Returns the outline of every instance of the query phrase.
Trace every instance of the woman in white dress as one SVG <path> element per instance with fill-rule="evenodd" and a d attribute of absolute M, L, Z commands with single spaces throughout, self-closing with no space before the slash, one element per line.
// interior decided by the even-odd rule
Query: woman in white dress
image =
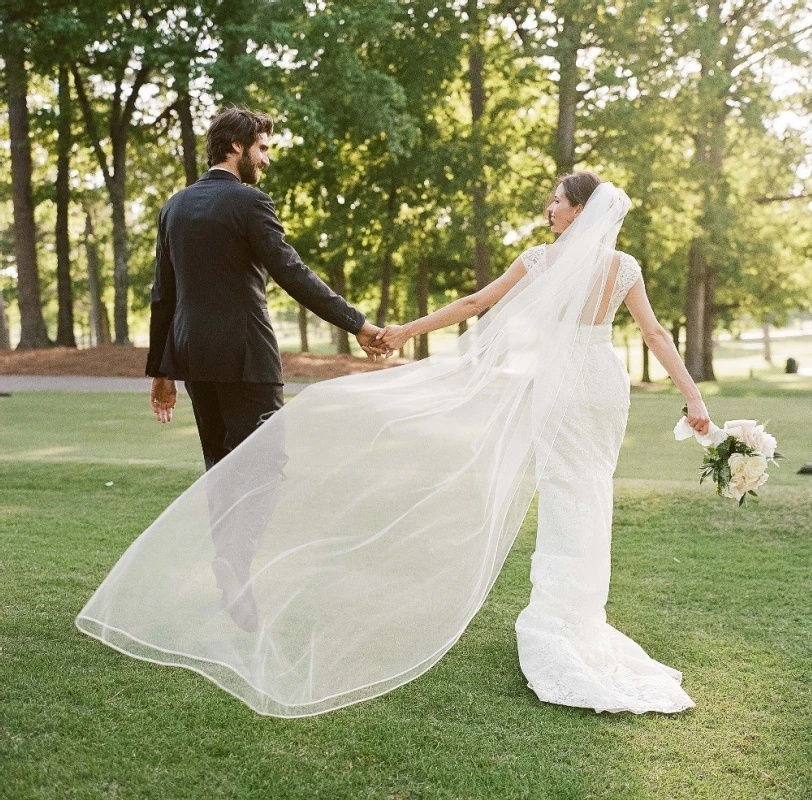
<path fill-rule="evenodd" d="M 537 489 L 539 493 L 539 537 L 531 571 L 534 590 L 516 625 L 521 665 L 532 688 L 542 700 L 609 711 L 674 712 L 694 705 L 680 685 L 681 673 L 650 658 L 639 646 L 607 624 L 604 609 L 609 584 L 612 478 L 629 408 L 629 376 L 611 348 L 611 319 L 624 298 L 652 350 L 688 400 L 688 423 L 701 434 L 708 430 L 708 413 L 670 338 L 653 317 L 635 259 L 613 249 L 630 201 L 624 192 L 586 172 L 562 180 L 548 209 L 556 244 L 529 249 L 488 287 L 414 322 L 386 329 L 381 341 L 395 349 L 410 337 L 456 323 L 491 309 L 448 349 L 415 364 L 311 384 L 173 502 L 128 548 L 76 618 L 78 629 L 135 658 L 193 669 L 266 716 L 297 717 L 319 714 L 383 694 L 423 674 L 452 647 L 482 605 L 498 575 Z M 235 577 L 218 585 L 213 571 Z"/>
<path fill-rule="evenodd" d="M 583 335 L 579 344 L 585 359 L 569 409 L 545 466 L 539 470 L 538 535 L 531 568 L 532 597 L 515 624 L 521 666 L 530 686 L 542 701 L 609 711 L 676 712 L 695 705 L 680 686 L 682 672 L 651 659 L 639 645 L 607 623 L 605 609 L 609 591 L 613 493 L 612 480 L 626 426 L 629 408 L 629 375 L 612 346 L 612 321 L 624 299 L 647 344 L 688 401 L 688 423 L 699 433 L 708 433 L 709 417 L 699 391 L 685 368 L 670 335 L 658 324 L 647 297 L 640 267 L 633 256 L 619 251 L 613 260 L 589 341 Z M 545 270 L 546 245 L 526 249 L 502 277 L 478 293 L 407 325 L 387 327 L 382 343 L 393 349 L 402 347 L 409 338 L 467 319 L 498 301 L 528 271 Z M 553 233 L 562 234 L 579 215 L 601 180 L 592 173 L 584 172 L 562 177 L 552 194 L 546 212 Z"/>

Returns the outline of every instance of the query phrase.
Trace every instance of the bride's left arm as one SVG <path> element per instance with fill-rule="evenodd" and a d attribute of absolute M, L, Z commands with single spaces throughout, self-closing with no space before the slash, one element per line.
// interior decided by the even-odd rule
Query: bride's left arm
<path fill-rule="evenodd" d="M 644 281 L 641 276 L 629 290 L 625 298 L 625 302 L 633 318 L 640 328 L 645 343 L 666 371 L 685 398 L 688 405 L 688 415 L 687 420 L 690 426 L 699 433 L 705 435 L 708 431 L 710 418 L 698 387 L 688 372 L 670 335 L 656 318 L 645 289 Z"/>
<path fill-rule="evenodd" d="M 428 315 L 402 325 L 390 325 L 377 334 L 376 341 L 393 350 L 401 348 L 412 337 L 428 333 L 466 320 L 479 314 L 496 303 L 503 297 L 528 273 L 520 255 L 511 265 L 505 273 L 475 293 L 457 300 Z"/>

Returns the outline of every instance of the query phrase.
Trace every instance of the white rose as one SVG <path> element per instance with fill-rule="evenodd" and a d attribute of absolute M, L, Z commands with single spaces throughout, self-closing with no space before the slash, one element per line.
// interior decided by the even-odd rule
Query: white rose
<path fill-rule="evenodd" d="M 731 481 L 728 485 L 723 491 L 722 496 L 733 499 L 737 501 L 745 494 L 745 491 L 740 490 L 737 485 L 737 484 Z"/>
<path fill-rule="evenodd" d="M 747 466 L 747 457 L 739 453 L 733 453 L 728 460 L 728 465 L 730 469 L 732 478 L 743 477 Z"/>
<path fill-rule="evenodd" d="M 762 434 L 762 441 L 759 450 L 766 459 L 771 459 L 774 457 L 777 446 L 777 441 L 775 437 L 765 431 Z"/>
<path fill-rule="evenodd" d="M 740 486 L 745 492 L 757 489 L 764 484 L 767 480 L 769 476 L 765 472 L 757 478 L 750 480 L 745 479 L 745 482 Z"/>
<path fill-rule="evenodd" d="M 748 482 L 758 481 L 765 473 L 767 468 L 767 459 L 761 454 L 746 457 L 746 461 L 744 469 L 744 476 Z"/>
<path fill-rule="evenodd" d="M 727 434 L 736 438 L 744 442 L 748 431 L 756 428 L 756 420 L 751 420 L 741 419 L 739 420 L 733 420 L 725 422 L 724 429 Z"/>

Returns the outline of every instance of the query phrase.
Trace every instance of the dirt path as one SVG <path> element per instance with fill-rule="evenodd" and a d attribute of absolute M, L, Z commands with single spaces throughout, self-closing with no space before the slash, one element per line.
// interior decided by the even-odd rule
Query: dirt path
<path fill-rule="evenodd" d="M 147 354 L 147 348 L 104 346 L 80 350 L 58 347 L 39 350 L 6 351 L 0 352 L 0 376 L 85 376 L 101 378 L 143 378 Z M 347 355 L 324 355 L 289 353 L 282 353 L 283 372 L 286 383 L 309 382 L 386 368 L 409 362 L 402 359 L 391 358 L 387 361 L 372 362 L 365 358 Z"/>

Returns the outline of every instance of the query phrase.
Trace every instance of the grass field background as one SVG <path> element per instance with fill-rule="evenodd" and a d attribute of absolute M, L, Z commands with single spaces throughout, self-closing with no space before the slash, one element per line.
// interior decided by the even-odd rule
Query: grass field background
<path fill-rule="evenodd" d="M 0 596 L 2 600 L 0 798 L 427 798 L 799 798 L 812 797 L 811 627 L 809 617 L 812 552 L 812 477 L 796 474 L 801 463 L 812 460 L 812 387 L 800 377 L 788 387 L 775 372 L 756 381 L 740 380 L 706 393 L 714 420 L 748 416 L 768 421 L 788 461 L 773 469 L 760 501 L 740 510 L 695 482 L 702 450 L 694 442 L 675 442 L 671 433 L 682 401 L 667 391 L 636 393 L 617 474 L 609 621 L 661 661 L 684 671 L 684 686 L 697 705 L 681 715 L 610 715 L 538 702 L 519 671 L 513 622 L 529 597 L 529 560 L 534 546 L 535 516 L 532 510 L 490 597 L 457 646 L 429 673 L 384 697 L 320 717 L 289 721 L 260 717 L 197 674 L 135 661 L 77 633 L 72 619 L 129 543 L 202 472 L 199 445 L 188 401 L 182 401 L 170 427 L 152 420 L 145 398 L 134 395 L 17 394 L 0 400 Z"/>

